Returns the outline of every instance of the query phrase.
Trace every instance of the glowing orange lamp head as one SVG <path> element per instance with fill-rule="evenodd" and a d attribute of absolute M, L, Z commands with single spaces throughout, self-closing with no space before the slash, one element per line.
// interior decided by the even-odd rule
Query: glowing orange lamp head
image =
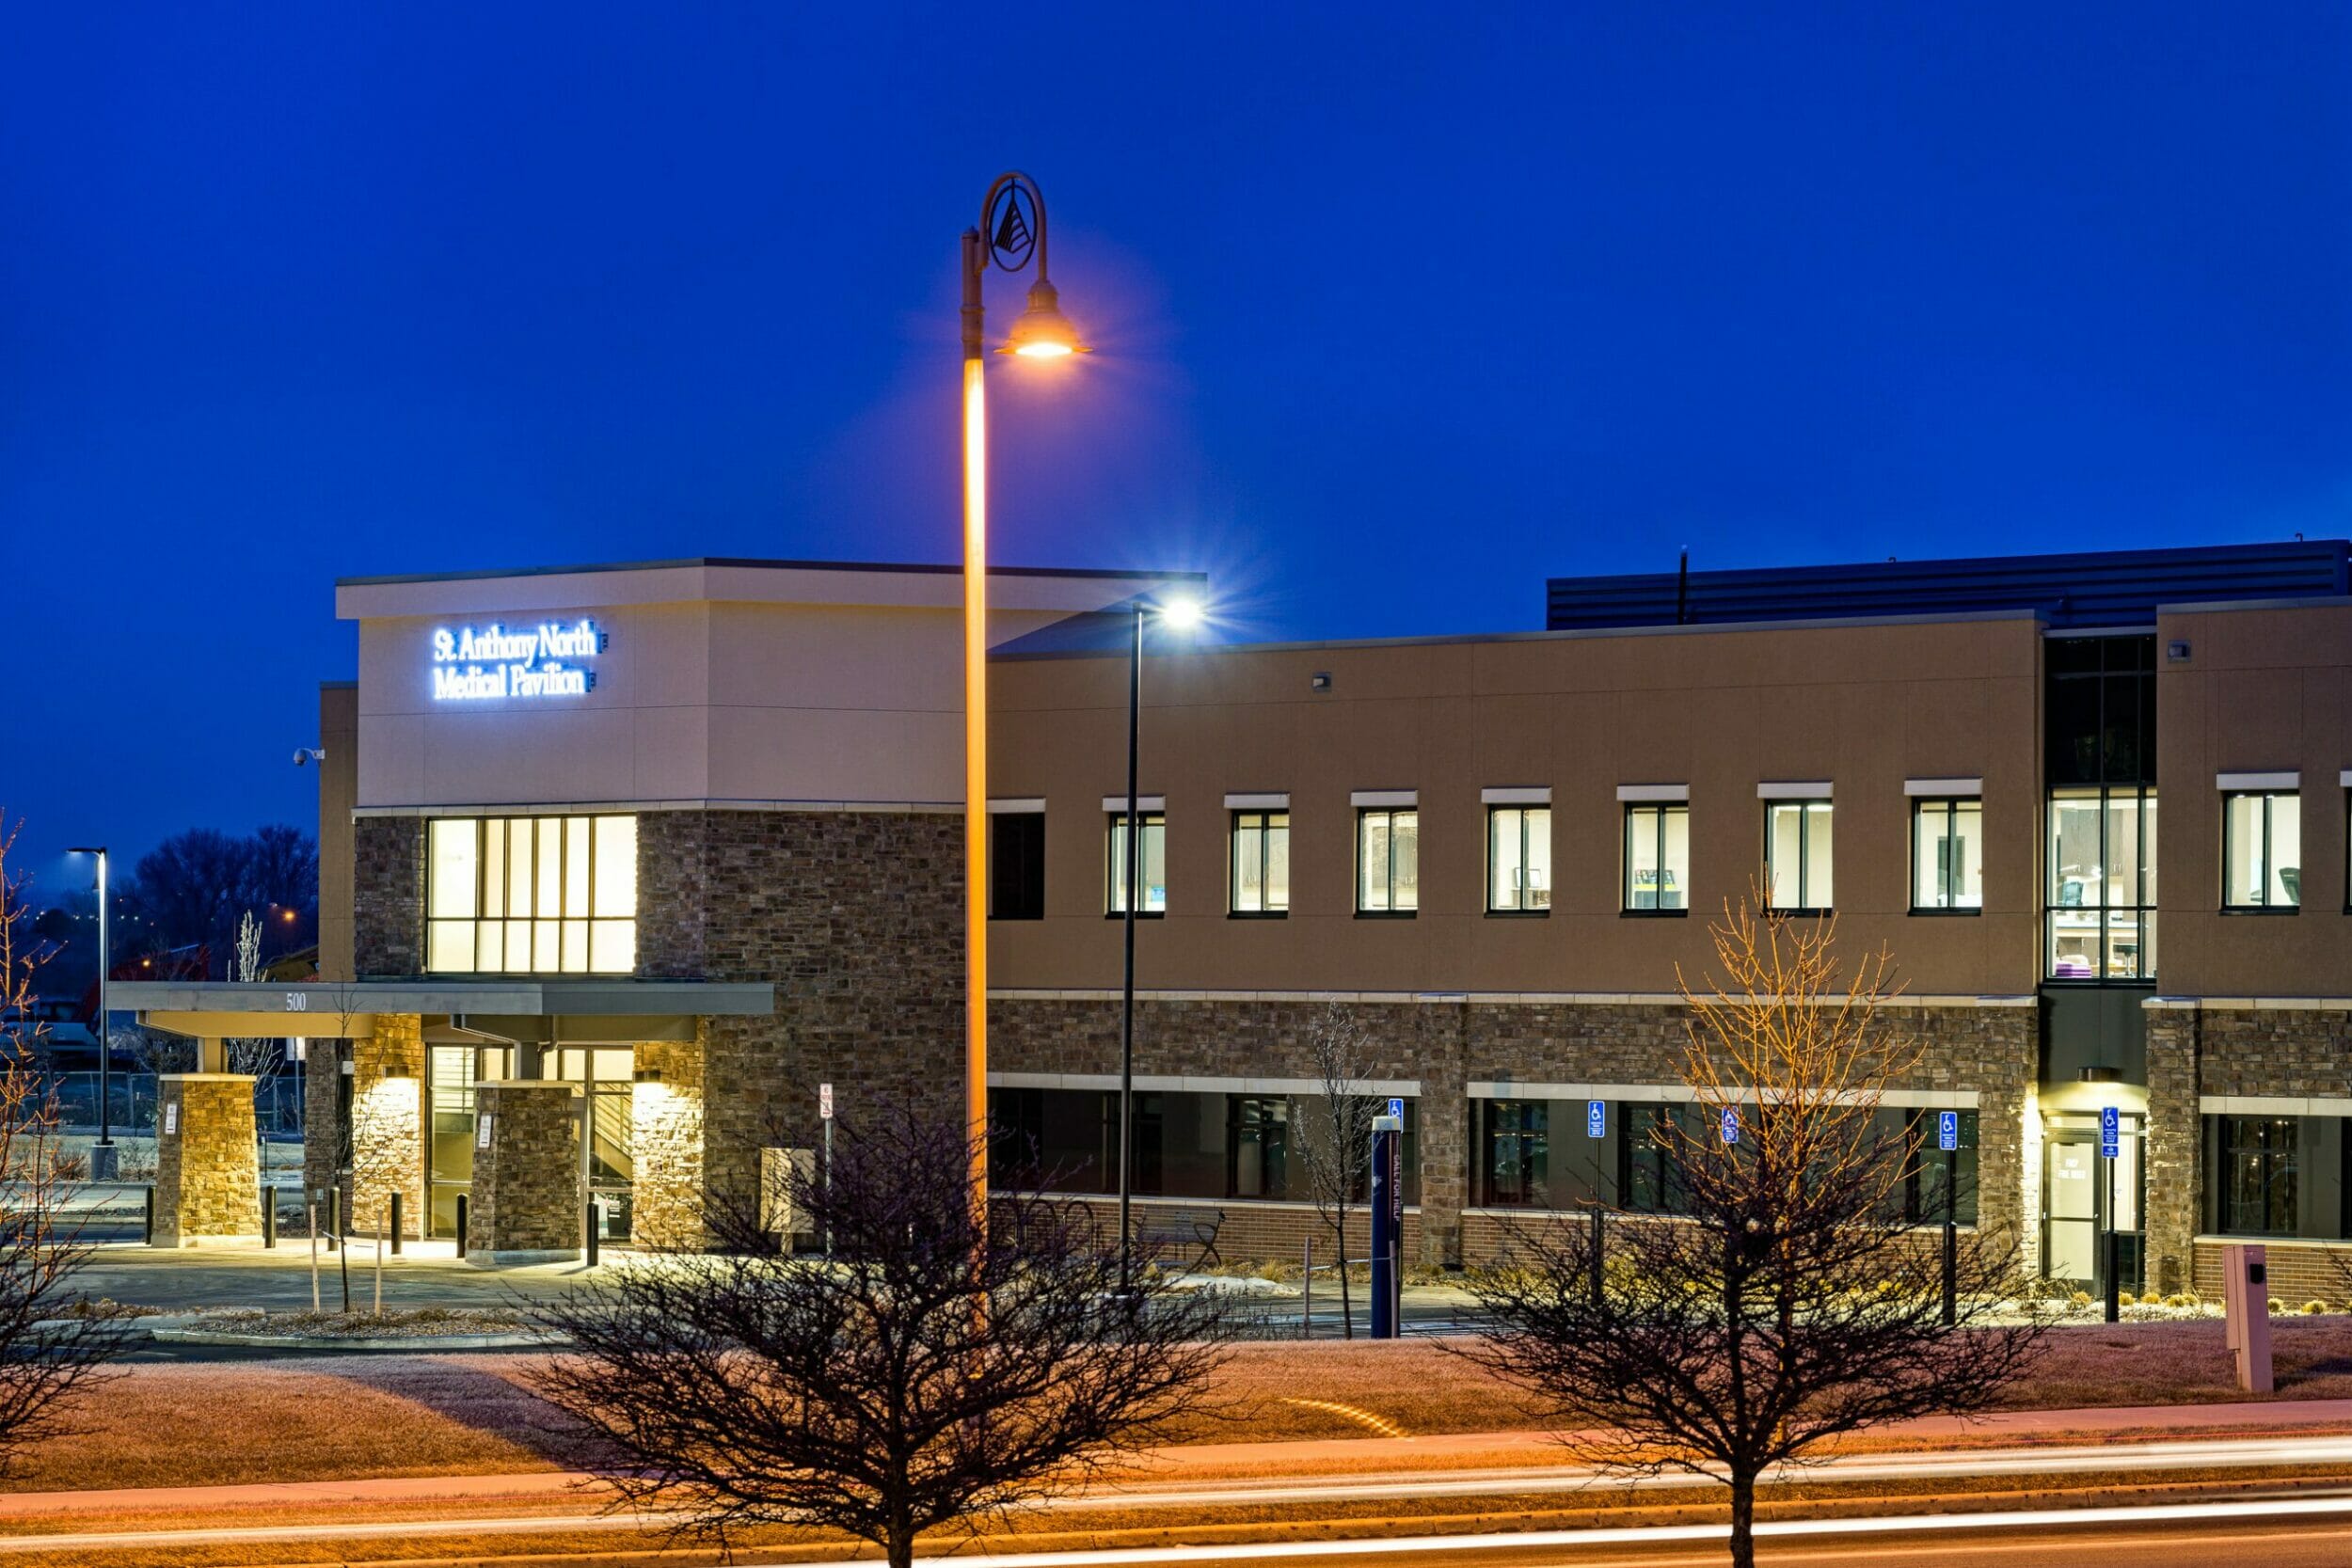
<path fill-rule="evenodd" d="M 1011 326 L 1000 353 L 1031 358 L 1056 358 L 1091 351 L 1059 308 L 1057 288 L 1042 277 L 1029 289 L 1026 309 Z"/>

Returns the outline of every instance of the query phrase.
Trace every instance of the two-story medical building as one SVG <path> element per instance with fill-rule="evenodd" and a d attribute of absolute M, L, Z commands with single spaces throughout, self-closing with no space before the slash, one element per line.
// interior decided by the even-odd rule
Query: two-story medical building
<path fill-rule="evenodd" d="M 1544 631 L 1286 645 L 1152 640 L 1142 685 L 1136 1190 L 1144 1212 L 1216 1213 L 1223 1256 L 1293 1256 L 1311 1225 L 1292 1133 L 1316 1086 L 1305 1042 L 1334 1004 L 1363 1025 L 1367 1091 L 1406 1101 L 1410 1246 L 1436 1262 L 1491 1257 L 1506 1215 L 1588 1203 L 1667 1207 L 1674 1189 L 1646 1129 L 1690 1110 L 1676 1084 L 1680 977 L 1706 974 L 1708 916 L 1756 886 L 1774 908 L 1838 917 L 1841 946 L 1890 949 L 1908 989 L 1892 1014 L 1929 1052 L 1885 1112 L 1937 1132 L 1910 1197 L 1916 1216 L 1999 1229 L 2048 1277 L 2089 1280 L 2098 1231 L 2116 1227 L 2148 1289 L 2213 1287 L 2220 1237 L 2267 1238 L 2280 1292 L 2342 1291 L 2324 1255 L 2352 1243 L 2352 584 L 2342 542 L 1552 581 Z M 150 1022 L 202 1037 L 301 1037 L 311 1089 L 311 1178 L 368 1216 L 398 1191 L 409 1233 L 456 1238 L 483 1260 L 577 1250 L 583 1237 L 692 1243 L 700 1197 L 755 1182 L 764 1149 L 814 1143 L 821 1083 L 849 1122 L 883 1094 L 961 1095 L 963 883 L 959 578 L 944 569 L 731 560 L 343 581 L 337 605 L 359 627 L 358 680 L 322 691 L 322 976 L 300 988 L 125 987 Z M 1128 607 L 1194 582 L 1149 574 L 996 571 L 990 585 L 991 1106 L 1007 1138 L 1078 1192 L 1116 1189 Z M 168 1240 L 254 1228 L 189 1136 L 233 1119 L 237 1083 L 215 1072 L 180 1081 L 165 1153 Z"/>

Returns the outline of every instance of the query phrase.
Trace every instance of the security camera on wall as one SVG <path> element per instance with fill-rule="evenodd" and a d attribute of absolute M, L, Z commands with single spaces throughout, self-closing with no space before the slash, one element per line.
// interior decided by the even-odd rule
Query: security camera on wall
<path fill-rule="evenodd" d="M 314 761 L 323 763 L 325 754 L 323 748 L 296 748 L 292 758 L 294 765 L 298 768 L 303 768 Z"/>

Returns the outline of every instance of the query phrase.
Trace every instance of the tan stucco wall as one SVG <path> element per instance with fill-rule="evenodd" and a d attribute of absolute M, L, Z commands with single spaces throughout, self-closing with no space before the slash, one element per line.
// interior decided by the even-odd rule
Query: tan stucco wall
<path fill-rule="evenodd" d="M 2345 917 L 2345 795 L 2340 772 L 2352 763 L 2352 606 L 2339 602 L 2319 607 L 2164 614 L 2159 623 L 2158 652 L 2160 989 L 2169 994 L 2289 997 L 2352 994 L 2352 918 Z M 2301 907 L 2296 915 L 2221 915 L 2219 772 L 2299 771 L 2302 844 Z M 2188 660 L 2169 662 L 2164 650 L 2175 640 L 2190 643 Z"/>
<path fill-rule="evenodd" d="M 1168 916 L 1141 924 L 1137 962 L 1152 988 L 1661 991 L 1708 958 L 1705 918 L 1761 870 L 1762 781 L 1833 780 L 1836 805 L 1836 901 L 1848 951 L 1886 943 L 1916 992 L 2026 992 L 2038 982 L 2039 629 L 2030 618 L 1927 624 L 1240 650 L 1153 657 L 1146 667 L 1140 789 L 1168 797 Z M 992 927 L 992 984 L 1008 988 L 1104 986 L 1119 978 L 1119 923 L 1104 919 L 1104 797 L 1124 792 L 1125 660 L 1001 659 L 994 668 L 991 795 L 1047 799 L 1047 919 Z M 1974 919 L 1909 916 L 1907 777 L 1982 776 L 1986 816 L 1985 913 Z M 1686 783 L 1692 794 L 1693 917 L 1679 922 L 1620 916 L 1619 784 Z M 1485 917 L 1485 786 L 1548 785 L 1553 790 L 1554 911 L 1540 921 Z M 1354 789 L 1417 788 L 1421 814 L 1421 914 L 1410 923 L 1353 918 Z M 1280 922 L 1227 919 L 1227 791 L 1290 792 L 1293 912 Z M 1332 673 L 1329 692 L 1310 689 L 1315 672 Z"/>
<path fill-rule="evenodd" d="M 574 803 L 829 802 L 954 804 L 962 799 L 961 579 L 953 573 L 704 566 L 580 572 L 342 586 L 338 613 L 359 622 L 359 808 Z M 559 698 L 436 701 L 431 640 L 436 629 L 503 626 L 509 632 L 592 618 L 609 640 L 602 654 L 567 662 L 596 674 L 593 690 Z M 999 643 L 1152 586 L 1147 578 L 993 574 L 990 640 Z"/>

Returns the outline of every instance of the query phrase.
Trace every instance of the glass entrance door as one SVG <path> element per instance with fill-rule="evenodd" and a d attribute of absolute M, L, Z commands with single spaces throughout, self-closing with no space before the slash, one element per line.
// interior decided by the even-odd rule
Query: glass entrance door
<path fill-rule="evenodd" d="M 2042 1271 L 2047 1278 L 2091 1291 L 2099 1282 L 2101 1236 L 2110 1226 L 2121 1234 L 2120 1254 L 2124 1286 L 2137 1290 L 2140 1274 L 2141 1117 L 2127 1116 L 2122 1119 L 2116 1158 L 2102 1157 L 2096 1123 L 2074 1124 L 2075 1118 L 2048 1127 L 2045 1143 Z"/>

